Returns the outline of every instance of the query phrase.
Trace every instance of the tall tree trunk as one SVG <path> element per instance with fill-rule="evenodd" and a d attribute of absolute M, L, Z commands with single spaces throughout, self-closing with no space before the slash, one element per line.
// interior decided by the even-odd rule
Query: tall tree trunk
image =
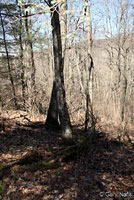
<path fill-rule="evenodd" d="M 58 120 L 59 113 L 58 112 L 58 107 L 57 96 L 57 92 L 56 88 L 55 79 L 53 82 L 53 86 L 51 96 L 49 107 L 46 120 L 45 124 L 46 128 L 55 128 L 53 129 L 58 128 L 58 130 L 60 126 Z M 66 38 L 65 35 L 66 37 L 67 27 L 67 17 L 65 13 L 65 12 L 67 9 L 67 0 L 63 0 L 65 1 L 60 4 L 60 15 L 61 13 L 60 17 L 61 25 L 60 23 L 61 28 L 61 32 L 62 48 L 62 57 L 66 56 L 65 55 L 66 42 Z"/>
<path fill-rule="evenodd" d="M 63 138 L 66 139 L 72 139 L 72 132 L 71 127 L 70 120 L 67 107 L 65 91 L 64 82 L 64 77 L 63 73 L 64 65 L 64 58 L 62 58 L 62 43 L 61 38 L 60 23 L 59 16 L 58 12 L 59 12 L 58 6 L 57 6 L 51 9 L 52 14 L 51 17 L 51 24 L 53 28 L 52 34 L 53 38 L 53 44 L 54 60 L 55 78 L 56 87 L 57 91 L 57 95 L 58 107 L 60 123 L 62 131 Z"/>
<path fill-rule="evenodd" d="M 20 15 L 19 24 L 19 38 L 20 54 L 20 59 L 21 75 L 21 81 L 22 91 L 23 105 L 24 110 L 26 107 L 26 86 L 25 73 L 24 58 L 24 52 L 22 38 L 22 25 L 23 27 L 22 20 L 22 11 L 20 5 L 19 7 L 19 17 Z M 16 0 L 16 4 L 18 5 L 18 0 Z"/>
<path fill-rule="evenodd" d="M 14 106 L 15 104 L 16 109 L 18 109 L 17 99 L 16 95 L 15 86 L 13 78 L 11 71 L 11 67 L 9 58 L 9 54 L 6 40 L 6 37 L 4 25 L 2 17 L 1 12 L 0 13 L 1 22 L 3 34 L 4 43 L 6 54 L 7 60 L 8 72 L 11 84 L 11 86 L 13 94 Z"/>
<path fill-rule="evenodd" d="M 119 139 L 121 139 L 122 139 L 125 140 L 125 136 L 127 135 L 126 132 L 127 119 L 126 114 L 126 99 L 128 86 L 127 73 L 127 54 L 125 51 L 124 60 L 123 66 L 124 65 L 121 73 L 120 88 L 120 128 L 122 132 L 122 134 L 121 138 L 120 137 L 119 135 Z"/>
<path fill-rule="evenodd" d="M 66 52 L 66 43 L 67 27 L 67 13 L 66 15 L 67 7 L 67 0 L 63 0 L 60 4 L 60 28 L 61 36 L 62 52 L 62 59 L 63 69 L 64 67 Z M 70 120 L 69 118 L 69 114 L 67 106 L 67 104 L 66 102 L 64 106 L 65 106 L 66 113 L 66 117 Z M 63 133 L 63 137 L 66 138 L 66 133 L 67 132 Z M 64 83 L 64 76 L 63 78 L 63 85 Z M 62 72 L 63 74 L 63 70 L 62 68 Z"/>
<path fill-rule="evenodd" d="M 91 23 L 90 10 L 90 6 L 87 0 L 84 0 L 84 6 L 86 18 L 87 28 L 88 47 L 87 52 L 87 61 L 86 65 L 87 77 L 86 84 L 87 82 L 86 87 L 86 103 L 85 120 L 85 130 L 86 132 L 88 128 L 88 124 L 91 117 L 91 127 L 95 126 L 94 125 L 94 119 L 92 103 L 92 82 L 91 78 L 93 65 L 92 50 L 92 36 Z"/>
<path fill-rule="evenodd" d="M 26 29 L 27 39 L 27 43 L 28 53 L 30 57 L 29 62 L 30 68 L 31 66 L 31 70 L 30 74 L 31 73 L 30 92 L 30 99 L 31 113 L 34 109 L 35 104 L 36 106 L 36 86 L 35 79 L 36 69 L 34 59 L 33 46 L 32 39 L 30 31 L 31 31 L 31 21 L 30 17 L 28 20 L 28 14 L 31 14 L 27 12 L 29 11 L 26 11 L 25 27 Z M 28 2 L 30 5 L 30 0 Z"/>
<path fill-rule="evenodd" d="M 58 120 L 59 112 L 58 114 L 57 93 L 55 81 L 54 79 L 52 92 L 51 94 L 51 98 L 48 111 L 47 117 L 45 125 L 49 128 L 50 127 L 57 128 L 55 127 L 59 128 L 60 126 Z M 63 0 L 65 1 L 61 2 L 60 7 L 60 20 L 61 34 L 62 50 L 62 59 L 65 58 L 66 42 L 67 26 L 67 16 L 65 12 L 67 9 L 67 0 Z M 69 119 L 69 115 L 67 107 L 66 110 L 68 117 Z M 67 104 L 64 105 L 67 106 Z M 64 60 L 63 61 L 64 63 Z"/>

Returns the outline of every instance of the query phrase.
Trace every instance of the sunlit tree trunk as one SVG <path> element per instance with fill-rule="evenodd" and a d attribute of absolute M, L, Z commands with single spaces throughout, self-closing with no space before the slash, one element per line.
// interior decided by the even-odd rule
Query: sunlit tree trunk
<path fill-rule="evenodd" d="M 92 49 L 92 36 L 91 23 L 90 10 L 90 6 L 87 0 L 84 0 L 84 9 L 86 18 L 87 32 L 88 46 L 87 51 L 87 55 L 86 72 L 87 70 L 86 75 L 86 91 L 85 89 L 86 93 L 86 104 L 85 121 L 85 131 L 87 131 L 89 121 L 91 118 L 91 124 L 92 122 L 91 126 L 94 127 L 94 119 L 92 103 L 93 103 L 92 100 L 92 82 L 91 75 L 93 66 Z"/>
<path fill-rule="evenodd" d="M 35 80 L 36 70 L 34 59 L 33 46 L 32 38 L 31 27 L 32 23 L 31 25 L 31 18 L 28 18 L 28 15 L 31 13 L 27 11 L 26 12 L 25 25 L 27 37 L 27 50 L 30 58 L 29 59 L 29 64 L 31 69 L 30 72 L 30 102 L 31 106 L 30 111 L 32 112 L 34 109 L 35 104 L 36 106 L 36 84 Z M 31 1 L 31 0 L 29 0 L 28 2 L 30 5 Z M 29 5 L 24 6 L 26 7 Z"/>
<path fill-rule="evenodd" d="M 67 13 L 66 15 L 67 7 L 67 0 L 63 0 L 60 4 L 60 26 L 61 36 L 62 52 L 62 65 L 63 63 L 62 72 L 63 73 L 64 68 L 63 70 L 65 64 L 64 61 L 65 63 L 66 49 L 66 43 L 67 27 Z M 66 118 L 70 121 L 69 117 L 70 119 L 69 115 L 66 101 L 64 105 L 65 106 Z M 65 130 L 63 133 L 63 138 L 65 138 L 65 140 L 68 136 L 68 134 Z M 63 85 L 64 83 L 64 76 L 63 78 Z M 71 129 L 70 128 L 70 134 L 71 133 Z M 69 137 L 72 137 L 71 134 L 70 135 Z M 60 121 L 62 120 L 61 118 Z M 70 125 L 70 122 L 69 123 Z"/>
<path fill-rule="evenodd" d="M 66 15 L 67 7 L 67 0 L 63 0 L 60 4 L 60 20 L 61 34 L 62 49 L 62 57 L 65 58 L 66 44 L 67 27 L 67 13 Z"/>

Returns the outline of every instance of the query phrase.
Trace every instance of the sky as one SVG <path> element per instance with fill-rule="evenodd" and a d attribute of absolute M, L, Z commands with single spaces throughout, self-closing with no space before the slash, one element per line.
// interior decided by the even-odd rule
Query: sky
<path fill-rule="evenodd" d="M 110 37 L 111 33 L 114 35 L 116 35 L 118 28 L 117 21 L 119 21 L 118 17 L 120 16 L 120 10 L 118 6 L 119 1 L 122 1 L 120 0 L 91 0 L 91 17 L 92 25 L 93 37 L 94 39 L 98 39 L 108 37 Z M 75 34 L 73 34 L 73 30 L 74 30 L 76 26 L 75 22 L 77 21 L 81 14 L 83 7 L 83 1 L 81 0 L 69 0 L 68 3 L 68 21 L 70 22 L 68 28 L 70 34 L 68 34 L 68 40 L 74 37 L 74 41 L 78 41 L 81 40 L 86 39 L 82 29 L 84 26 L 84 32 L 85 30 L 85 23 L 81 24 L 80 27 Z M 39 37 L 47 40 L 48 37 L 51 37 L 52 30 L 49 13 L 44 13 L 46 14 L 36 15 L 32 17 L 33 31 L 34 33 L 36 30 L 36 37 Z M 131 6 L 130 8 L 129 6 L 128 19 L 128 25 L 133 28 L 132 24 L 134 23 L 134 0 L 127 0 L 122 0 L 123 4 L 124 5 L 125 5 L 127 1 L 128 1 Z M 43 4 L 39 4 L 40 0 L 33 0 L 33 2 L 37 2 L 37 6 L 30 12 L 35 13 L 37 7 L 40 7 L 40 10 L 43 10 L 44 8 Z M 15 0 L 1 0 L 0 3 L 6 3 L 6 4 L 15 2 Z M 84 20 L 84 17 L 81 17 L 81 21 Z M 7 37 L 9 38 L 9 36 L 7 33 Z M 10 23 L 7 25 L 10 26 Z"/>

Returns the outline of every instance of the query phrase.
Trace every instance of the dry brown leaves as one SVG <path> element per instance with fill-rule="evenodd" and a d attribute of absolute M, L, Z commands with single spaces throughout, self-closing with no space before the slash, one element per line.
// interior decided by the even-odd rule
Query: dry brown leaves
<path fill-rule="evenodd" d="M 58 200 L 88 200 L 119 199 L 123 199 L 123 194 L 126 195 L 134 194 L 134 145 L 125 146 L 107 138 L 100 138 L 81 154 L 83 155 L 77 157 L 76 160 L 65 164 L 61 168 L 45 171 L 37 171 L 33 173 L 29 172 L 20 173 L 18 172 L 13 172 L 8 176 L 3 178 L 0 183 L 0 198 L 3 200 Z M 4 116 L 5 129 L 0 131 L 0 162 L 11 161 L 19 158 L 34 149 L 36 149 L 45 159 L 62 148 L 62 141 L 59 133 L 48 131 L 44 128 L 43 123 L 38 123 L 34 121 L 30 123 L 22 117 L 20 117 L 20 113 L 13 113 L 9 115 L 9 113 Z M 82 131 L 74 129 L 74 136 L 77 142 L 80 138 Z M 3 123 L 2 115 L 0 121 Z M 133 195 L 130 199 L 134 199 Z M 33 120 L 29 118 L 31 122 Z M 126 196 L 124 199 L 128 199 Z"/>

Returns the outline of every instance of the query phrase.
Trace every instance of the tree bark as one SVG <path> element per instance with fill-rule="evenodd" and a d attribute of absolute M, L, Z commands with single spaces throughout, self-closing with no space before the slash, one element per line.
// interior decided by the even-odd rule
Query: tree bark
<path fill-rule="evenodd" d="M 62 45 L 61 36 L 60 23 L 59 16 L 58 12 L 59 12 L 58 6 L 57 6 L 52 9 L 51 10 L 52 14 L 51 15 L 51 24 L 53 28 L 52 34 L 53 38 L 53 44 L 54 60 L 55 78 L 56 87 L 57 91 L 57 96 L 58 108 L 60 123 L 62 131 L 63 138 L 68 140 L 72 139 L 72 132 L 71 127 L 70 120 L 67 107 L 65 91 L 64 82 L 64 77 L 63 73 L 64 65 L 64 59 L 62 56 Z"/>
<path fill-rule="evenodd" d="M 57 126 L 58 130 L 60 126 L 59 124 L 58 117 L 59 115 L 58 110 L 57 93 L 56 87 L 55 80 L 53 82 L 53 86 L 51 96 L 48 112 L 47 117 L 45 124 L 46 128 L 56 128 Z M 60 4 L 60 21 L 61 33 L 62 49 L 62 57 L 66 56 L 65 55 L 66 43 L 66 36 L 65 38 L 67 31 L 67 17 L 65 13 L 65 12 L 67 9 L 67 2 L 68 1 L 64 0 L 65 1 Z"/>
<path fill-rule="evenodd" d="M 91 117 L 91 126 L 93 129 L 94 125 L 94 119 L 92 103 L 93 103 L 92 100 L 92 80 L 91 78 L 93 65 L 92 50 L 92 36 L 91 23 L 90 10 L 90 6 L 87 0 L 84 0 L 85 13 L 86 17 L 87 29 L 88 47 L 87 52 L 87 59 L 86 68 L 87 72 L 86 89 L 86 103 L 85 120 L 85 131 L 87 131 L 88 127 L 89 120 Z"/>
<path fill-rule="evenodd" d="M 34 60 L 33 45 L 30 31 L 31 29 L 31 19 L 28 20 L 28 11 L 26 11 L 25 25 L 27 37 L 27 44 L 26 44 L 28 49 L 27 49 L 30 56 L 29 62 L 30 68 L 31 66 L 31 70 L 30 74 L 31 72 L 30 79 L 31 80 L 30 84 L 31 88 L 30 86 L 30 99 L 31 113 L 34 109 L 34 105 L 36 105 L 36 86 L 35 79 L 36 69 Z M 27 2 L 30 3 L 30 0 Z"/>
<path fill-rule="evenodd" d="M 66 42 L 67 28 L 67 13 L 66 15 L 67 7 L 67 0 L 63 0 L 60 4 L 60 20 L 61 34 L 62 49 L 62 57 L 65 57 L 66 46 Z"/>
<path fill-rule="evenodd" d="M 51 96 L 49 107 L 46 120 L 45 125 L 47 129 L 52 129 L 56 130 L 55 129 L 59 130 L 60 128 L 60 126 L 58 120 L 58 108 L 57 97 L 57 93 L 55 79 L 53 82 L 53 86 Z"/>

